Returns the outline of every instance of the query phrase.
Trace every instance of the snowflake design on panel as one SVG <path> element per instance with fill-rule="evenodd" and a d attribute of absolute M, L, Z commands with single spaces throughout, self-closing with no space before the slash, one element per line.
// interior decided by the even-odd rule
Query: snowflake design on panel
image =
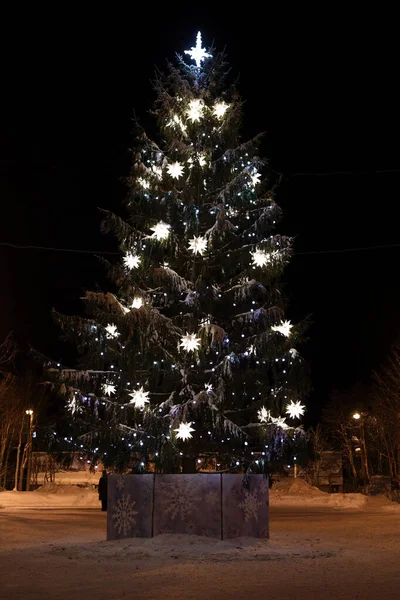
<path fill-rule="evenodd" d="M 244 490 L 244 499 L 240 504 L 239 502 L 239 506 L 244 512 L 245 520 L 246 522 L 253 518 L 258 521 L 258 513 L 263 503 L 259 500 L 257 490 L 252 491 Z"/>
<path fill-rule="evenodd" d="M 269 488 L 268 482 L 266 478 L 263 478 L 259 486 L 259 490 L 262 495 L 264 495 L 268 492 Z"/>
<path fill-rule="evenodd" d="M 124 489 L 124 478 L 121 474 L 120 476 L 117 476 L 116 481 L 116 486 L 117 488 L 121 493 Z"/>
<path fill-rule="evenodd" d="M 182 482 L 178 485 L 172 484 L 166 484 L 162 485 L 162 494 L 165 504 L 165 511 L 173 521 L 177 518 L 187 521 L 194 510 L 198 502 L 198 496 L 194 487 L 186 482 Z"/>
<path fill-rule="evenodd" d="M 134 509 L 136 502 L 131 500 L 130 495 L 126 495 L 124 494 L 121 499 L 118 500 L 113 508 L 112 518 L 115 523 L 115 528 L 118 534 L 122 534 L 125 538 L 136 523 L 136 515 L 139 513 Z"/>

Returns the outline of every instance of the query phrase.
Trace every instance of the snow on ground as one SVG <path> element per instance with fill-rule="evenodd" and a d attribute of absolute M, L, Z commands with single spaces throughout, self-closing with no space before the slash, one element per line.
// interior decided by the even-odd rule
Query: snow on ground
<path fill-rule="evenodd" d="M 62 508 L 82 507 L 89 508 L 99 508 L 98 492 L 90 487 L 84 488 L 73 485 L 59 485 L 52 483 L 41 487 L 34 491 L 30 492 L 22 492 L 6 491 L 0 492 L 0 509 L 14 510 L 29 509 Z"/>
<path fill-rule="evenodd" d="M 132 539 L 105 542 L 106 515 L 99 510 L 75 509 L 0 511 L 0 600 L 120 600 L 126 598 L 145 600 L 229 600 L 266 598 L 270 600 L 355 600 L 398 599 L 400 586 L 400 515 L 381 510 L 383 501 L 376 498 L 362 510 L 334 510 L 330 507 L 303 506 L 300 499 L 297 506 L 271 506 L 271 540 L 238 539 L 222 541 L 194 536 L 161 535 L 153 539 Z"/>
<path fill-rule="evenodd" d="M 0 492 L 0 508 L 12 509 L 67 508 L 79 507 L 94 508 L 99 507 L 98 494 L 92 486 L 80 487 L 75 485 L 51 483 L 43 486 L 32 492 L 14 492 L 10 491 Z M 323 492 L 299 479 L 289 479 L 275 484 L 270 493 L 270 506 L 283 506 L 324 507 L 356 509 L 362 509 L 369 502 L 369 498 L 361 494 L 330 494 Z"/>
<path fill-rule="evenodd" d="M 334 508 L 340 508 L 359 509 L 364 507 L 368 500 L 367 496 L 360 494 L 331 494 L 323 492 L 316 487 L 310 485 L 303 480 L 288 478 L 279 482 L 275 483 L 270 492 L 270 505 L 311 506 L 328 506 Z"/>

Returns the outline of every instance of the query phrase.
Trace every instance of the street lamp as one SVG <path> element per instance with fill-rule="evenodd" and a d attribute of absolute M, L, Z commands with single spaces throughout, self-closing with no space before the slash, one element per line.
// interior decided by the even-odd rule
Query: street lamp
<path fill-rule="evenodd" d="M 32 465 L 32 449 L 33 427 L 33 410 L 28 408 L 25 412 L 29 417 L 29 428 L 28 449 L 27 474 L 26 487 L 26 491 L 30 490 L 31 469 Z"/>
<path fill-rule="evenodd" d="M 362 473 L 365 478 L 369 481 L 369 471 L 367 449 L 366 445 L 365 430 L 365 418 L 361 419 L 362 415 L 364 418 L 368 413 L 361 413 L 357 411 L 352 414 L 352 418 L 360 422 L 359 426 L 360 430 L 360 444 L 361 448 L 355 448 L 356 452 L 360 452 L 362 460 Z"/>

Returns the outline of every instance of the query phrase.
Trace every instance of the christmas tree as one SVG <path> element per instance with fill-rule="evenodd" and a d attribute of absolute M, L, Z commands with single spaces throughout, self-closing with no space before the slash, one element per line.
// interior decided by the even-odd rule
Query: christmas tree
<path fill-rule="evenodd" d="M 300 403 L 303 377 L 302 361 L 294 346 L 301 331 L 285 317 L 285 301 L 278 285 L 281 272 L 291 257 L 291 239 L 274 233 L 281 211 L 274 199 L 278 184 L 265 161 L 257 156 L 261 135 L 245 143 L 239 140 L 242 101 L 231 83 L 224 54 L 204 50 L 199 32 L 195 46 L 168 66 L 167 74 L 158 74 L 155 82 L 156 100 L 154 111 L 163 143 L 157 144 L 136 124 L 136 137 L 126 203 L 127 220 L 105 211 L 104 231 L 115 233 L 122 255 L 117 264 L 107 264 L 114 287 L 112 293 L 86 292 L 87 318 L 56 315 L 67 336 L 75 342 L 82 354 L 80 370 L 62 370 L 70 410 L 80 434 L 78 445 L 91 459 L 123 471 L 193 472 L 202 469 L 237 472 L 267 472 L 270 464 L 286 455 L 296 437 L 305 407 Z"/>

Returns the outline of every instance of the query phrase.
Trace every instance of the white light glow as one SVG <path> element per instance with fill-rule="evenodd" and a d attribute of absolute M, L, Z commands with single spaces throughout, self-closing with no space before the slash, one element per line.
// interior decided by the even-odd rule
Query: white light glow
<path fill-rule="evenodd" d="M 167 126 L 171 127 L 175 125 L 177 125 L 185 135 L 187 129 L 181 118 L 176 114 L 174 114 L 172 118 L 167 124 Z"/>
<path fill-rule="evenodd" d="M 197 253 L 201 255 L 203 254 L 207 247 L 207 239 L 204 237 L 199 236 L 199 237 L 194 236 L 189 242 L 189 249 L 196 255 Z"/>
<path fill-rule="evenodd" d="M 261 175 L 260 173 L 255 173 L 251 175 L 250 174 L 251 180 L 250 187 L 254 188 L 260 183 Z"/>
<path fill-rule="evenodd" d="M 105 329 L 107 333 L 106 336 L 109 339 L 116 338 L 120 336 L 120 334 L 117 330 L 117 326 L 109 323 Z"/>
<path fill-rule="evenodd" d="M 133 254 L 129 252 L 128 251 L 123 259 L 124 265 L 129 269 L 138 268 L 139 266 L 140 261 L 140 257 Z"/>
<path fill-rule="evenodd" d="M 111 394 L 115 394 L 115 389 L 116 389 L 115 385 L 107 383 L 106 383 L 102 385 L 102 389 L 103 391 L 106 395 L 111 396 Z"/>
<path fill-rule="evenodd" d="M 180 346 L 184 348 L 187 352 L 197 350 L 199 346 L 201 340 L 193 333 L 191 334 L 187 333 L 186 335 L 181 338 L 181 342 Z"/>
<path fill-rule="evenodd" d="M 289 337 L 291 333 L 291 330 L 293 326 L 290 322 L 291 321 L 280 321 L 282 322 L 278 325 L 270 327 L 272 331 L 278 332 L 287 337 Z"/>
<path fill-rule="evenodd" d="M 153 232 L 152 237 L 156 238 L 158 240 L 162 240 L 166 239 L 169 235 L 170 231 L 169 233 L 170 226 L 161 221 L 160 222 L 155 225 L 156 226 L 150 227 Z"/>
<path fill-rule="evenodd" d="M 148 396 L 149 396 L 149 392 L 145 392 L 142 386 L 139 389 L 129 394 L 131 397 L 130 403 L 134 404 L 135 408 L 144 408 L 146 403 L 149 403 Z"/>
<path fill-rule="evenodd" d="M 304 413 L 305 406 L 301 405 L 300 401 L 296 401 L 296 402 L 291 401 L 289 405 L 287 407 L 286 414 L 288 414 L 290 418 L 300 418 Z"/>
<path fill-rule="evenodd" d="M 258 416 L 259 420 L 261 423 L 269 421 L 271 417 L 270 415 L 270 411 L 268 410 L 264 407 L 262 407 L 258 412 Z"/>
<path fill-rule="evenodd" d="M 261 267 L 266 266 L 270 261 L 270 253 L 260 249 L 257 249 L 253 252 L 249 252 L 252 256 L 253 262 L 256 266 Z"/>
<path fill-rule="evenodd" d="M 166 165 L 168 166 L 167 167 L 167 171 L 170 176 L 175 179 L 179 179 L 182 175 L 183 173 L 184 167 L 181 163 L 177 162 Z"/>
<path fill-rule="evenodd" d="M 147 181 L 143 178 L 138 178 L 137 182 L 138 182 L 139 186 L 140 184 L 142 188 L 143 186 L 143 189 L 149 189 L 150 185 L 148 181 Z"/>
<path fill-rule="evenodd" d="M 225 113 L 229 107 L 230 106 L 223 101 L 222 101 L 215 104 L 213 110 L 213 114 L 218 118 L 222 118 L 224 117 Z"/>
<path fill-rule="evenodd" d="M 185 50 L 184 53 L 189 55 L 191 59 L 193 59 L 196 63 L 196 65 L 199 69 L 201 66 L 201 62 L 206 58 L 211 57 L 211 54 L 207 53 L 203 47 L 202 49 L 202 40 L 200 31 L 198 31 L 196 39 L 196 46 L 191 48 L 190 50 Z"/>
<path fill-rule="evenodd" d="M 132 303 L 131 308 L 138 309 L 140 309 L 143 305 L 143 301 L 141 297 L 137 296 L 133 299 Z"/>
<path fill-rule="evenodd" d="M 184 441 L 193 437 L 191 432 L 196 431 L 191 427 L 191 423 L 180 423 L 179 427 L 173 430 L 176 432 L 176 437 Z"/>
<path fill-rule="evenodd" d="M 271 417 L 271 422 L 277 426 L 282 428 L 283 429 L 287 429 L 289 428 L 284 417 L 276 417 L 278 418 Z"/>
<path fill-rule="evenodd" d="M 204 105 L 201 99 L 195 99 L 190 101 L 188 110 L 187 111 L 187 116 L 192 122 L 199 121 L 200 119 L 203 115 Z"/>

